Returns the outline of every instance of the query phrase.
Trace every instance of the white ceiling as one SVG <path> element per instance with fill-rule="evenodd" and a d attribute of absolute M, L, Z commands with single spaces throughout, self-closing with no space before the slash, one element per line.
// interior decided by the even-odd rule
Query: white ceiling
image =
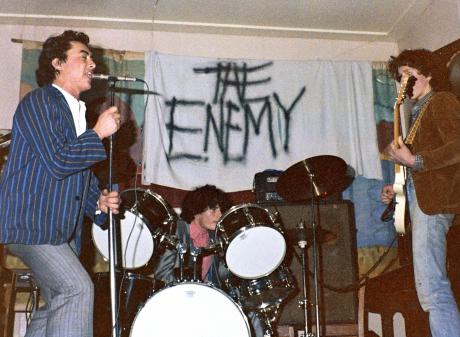
<path fill-rule="evenodd" d="M 416 23 L 417 18 L 430 4 L 430 0 L 280 0 L 114 0 L 0 0 L 0 23 L 9 24 L 107 28 L 152 30 L 268 36 L 384 41 L 395 41 Z"/>

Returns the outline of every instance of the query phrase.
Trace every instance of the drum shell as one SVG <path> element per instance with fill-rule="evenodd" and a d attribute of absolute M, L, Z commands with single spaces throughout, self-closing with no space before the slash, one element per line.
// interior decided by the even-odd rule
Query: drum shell
<path fill-rule="evenodd" d="M 238 235 L 248 228 L 262 225 L 274 227 L 277 227 L 270 215 L 269 211 L 259 205 L 253 204 L 243 204 L 241 205 L 235 206 L 228 210 L 222 217 L 218 223 L 216 229 L 216 233 L 227 245 Z"/>
<path fill-rule="evenodd" d="M 155 291 L 163 286 L 162 282 L 145 276 L 126 272 L 125 273 L 117 272 L 116 275 L 117 294 L 119 313 L 117 318 L 121 326 L 122 336 L 127 337 L 136 314 L 145 302 Z M 111 336 L 111 329 L 112 325 L 111 318 L 110 281 L 109 272 L 101 272 L 94 275 L 93 280 L 95 288 L 94 332 L 94 336 Z"/>
<path fill-rule="evenodd" d="M 289 268 L 282 264 L 273 272 L 269 275 L 261 278 L 250 280 L 233 277 L 233 278 L 227 283 L 230 295 L 240 303 L 244 310 L 253 310 L 262 309 L 268 306 L 280 303 L 290 295 L 295 292 L 297 285 L 293 275 Z"/>

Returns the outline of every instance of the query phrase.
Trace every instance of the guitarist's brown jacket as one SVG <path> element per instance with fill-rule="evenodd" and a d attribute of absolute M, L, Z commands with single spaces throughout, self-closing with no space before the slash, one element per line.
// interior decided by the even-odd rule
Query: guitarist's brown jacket
<path fill-rule="evenodd" d="M 416 172 L 412 172 L 418 203 L 422 211 L 427 214 L 448 213 L 460 214 L 460 104 L 455 95 L 449 92 L 439 92 L 434 94 L 428 104 L 413 142 L 412 149 L 414 154 L 420 154 L 423 158 L 423 170 Z"/>

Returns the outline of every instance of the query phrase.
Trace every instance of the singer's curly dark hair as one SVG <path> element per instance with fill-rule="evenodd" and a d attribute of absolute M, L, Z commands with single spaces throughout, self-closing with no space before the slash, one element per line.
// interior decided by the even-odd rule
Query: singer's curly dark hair
<path fill-rule="evenodd" d="M 52 61 L 56 58 L 64 62 L 67 60 L 67 51 L 72 47 L 70 42 L 80 42 L 84 44 L 89 48 L 89 37 L 84 33 L 71 30 L 66 30 L 61 35 L 49 37 L 44 43 L 39 59 L 39 65 L 36 71 L 36 79 L 37 83 L 40 87 L 53 82 L 59 73 L 52 65 Z"/>
<path fill-rule="evenodd" d="M 194 216 L 201 213 L 209 208 L 212 209 L 218 206 L 223 214 L 227 210 L 231 207 L 231 202 L 226 193 L 219 189 L 213 185 L 205 185 L 195 189 L 191 191 L 186 194 L 182 203 L 182 207 L 181 217 L 190 224 L 194 218 Z"/>
<path fill-rule="evenodd" d="M 398 68 L 402 66 L 408 66 L 417 70 L 426 77 L 431 76 L 430 85 L 434 91 L 447 91 L 451 90 L 451 84 L 449 81 L 448 70 L 446 65 L 441 60 L 438 54 L 435 53 L 426 49 L 416 49 L 412 50 L 403 50 L 397 57 L 391 56 L 388 66 L 389 71 L 395 79 L 399 82 L 401 78 L 398 72 Z"/>

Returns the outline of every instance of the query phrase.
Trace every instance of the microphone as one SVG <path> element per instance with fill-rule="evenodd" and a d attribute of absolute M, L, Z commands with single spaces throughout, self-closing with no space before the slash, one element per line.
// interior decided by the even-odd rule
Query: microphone
<path fill-rule="evenodd" d="M 141 79 L 135 78 L 136 77 L 117 76 L 102 74 L 92 74 L 92 79 L 101 80 L 114 81 L 112 82 L 119 81 L 123 81 L 134 82 L 138 81 L 141 82 L 145 82 Z"/>

